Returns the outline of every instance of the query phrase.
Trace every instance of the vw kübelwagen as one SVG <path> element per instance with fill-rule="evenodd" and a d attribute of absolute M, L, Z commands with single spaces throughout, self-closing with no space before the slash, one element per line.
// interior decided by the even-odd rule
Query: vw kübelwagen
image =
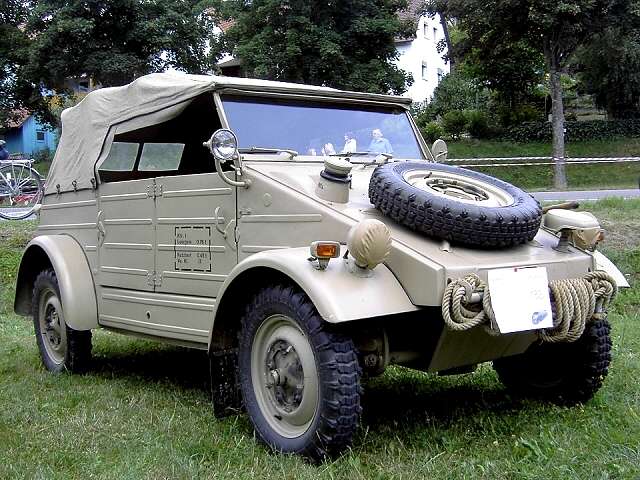
<path fill-rule="evenodd" d="M 545 212 L 529 194 L 496 178 L 437 162 L 447 155 L 442 141 L 428 148 L 408 113 L 410 99 L 275 82 L 169 73 L 144 76 L 127 86 L 97 90 L 63 113 L 62 136 L 45 187 L 37 236 L 26 246 L 17 281 L 15 312 L 32 316 L 43 365 L 50 371 L 86 372 L 90 362 L 92 330 L 100 328 L 206 350 L 210 359 L 214 409 L 218 417 L 246 410 L 260 439 L 277 451 L 299 453 L 313 459 L 336 455 L 349 446 L 360 416 L 361 381 L 394 364 L 442 374 L 469 373 L 478 363 L 491 361 L 507 388 L 565 403 L 586 402 L 600 387 L 611 359 L 606 307 L 617 289 L 612 276 L 622 276 L 596 249 L 603 233 L 593 215 L 560 207 Z"/>

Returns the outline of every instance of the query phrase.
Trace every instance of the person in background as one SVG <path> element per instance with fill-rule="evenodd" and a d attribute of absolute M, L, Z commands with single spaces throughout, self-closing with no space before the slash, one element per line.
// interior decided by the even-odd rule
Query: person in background
<path fill-rule="evenodd" d="M 345 142 L 344 146 L 341 152 L 342 153 L 353 153 L 357 151 L 357 143 L 355 138 L 353 132 L 346 132 L 344 136 Z"/>
<path fill-rule="evenodd" d="M 328 142 L 326 143 L 325 143 L 321 150 L 323 155 L 335 155 L 336 153 L 335 149 L 332 143 Z"/>
<path fill-rule="evenodd" d="M 5 147 L 6 143 L 4 140 L 0 140 L 0 160 L 5 160 L 9 159 L 9 153 Z"/>
<path fill-rule="evenodd" d="M 368 151 L 372 153 L 385 153 L 392 154 L 393 150 L 391 145 L 389 141 L 384 137 L 380 129 L 377 128 L 372 130 L 372 137 L 373 137 L 369 146 Z"/>

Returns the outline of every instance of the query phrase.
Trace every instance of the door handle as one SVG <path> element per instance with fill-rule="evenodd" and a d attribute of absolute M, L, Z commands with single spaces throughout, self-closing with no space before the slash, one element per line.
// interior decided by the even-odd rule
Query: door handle
<path fill-rule="evenodd" d="M 104 242 L 106 235 L 106 228 L 103 221 L 104 214 L 102 210 L 98 212 L 96 224 L 97 228 L 97 240 L 100 247 Z"/>
<path fill-rule="evenodd" d="M 217 206 L 214 212 L 215 220 L 215 227 L 218 232 L 222 234 L 223 238 L 227 238 L 226 228 L 224 229 L 223 229 L 219 226 L 220 222 L 221 218 L 220 220 L 219 214 L 221 207 Z M 222 217 L 222 222 L 224 222 L 224 217 Z"/>

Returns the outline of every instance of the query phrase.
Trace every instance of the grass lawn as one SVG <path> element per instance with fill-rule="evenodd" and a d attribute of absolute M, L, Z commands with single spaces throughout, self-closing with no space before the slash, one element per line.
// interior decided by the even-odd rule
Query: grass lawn
<path fill-rule="evenodd" d="M 441 378 L 396 367 L 365 385 L 364 417 L 351 452 L 336 461 L 315 467 L 296 457 L 271 454 L 254 441 L 248 419 L 243 416 L 216 420 L 211 409 L 206 354 L 99 331 L 94 336 L 95 364 L 88 375 L 48 375 L 40 363 L 30 322 L 12 313 L 13 287 L 21 250 L 33 233 L 33 222 L 0 222 L 0 478 L 111 478 L 115 479 L 206 478 L 310 479 L 321 478 L 375 479 L 470 478 L 507 479 L 637 479 L 640 475 L 640 215 L 640 201 L 607 200 L 584 206 L 601 218 L 609 233 L 603 250 L 629 275 L 634 288 L 622 291 L 609 315 L 613 326 L 614 358 L 606 384 L 593 400 L 578 408 L 563 408 L 512 397 L 502 388 L 489 365 L 482 365 L 475 374 Z"/>
<path fill-rule="evenodd" d="M 637 188 L 640 175 L 640 162 L 628 163 L 579 165 L 567 165 L 568 184 L 570 189 L 590 189 Z M 465 139 L 460 141 L 448 143 L 450 158 L 479 158 L 529 156 L 551 156 L 551 144 L 539 142 L 522 144 L 510 142 L 484 141 Z M 497 177 L 528 190 L 553 190 L 553 166 L 521 166 L 519 167 L 500 167 L 476 168 L 478 170 Z M 566 148 L 568 157 L 601 157 L 640 156 L 640 138 L 624 138 L 606 141 L 568 142 Z"/>

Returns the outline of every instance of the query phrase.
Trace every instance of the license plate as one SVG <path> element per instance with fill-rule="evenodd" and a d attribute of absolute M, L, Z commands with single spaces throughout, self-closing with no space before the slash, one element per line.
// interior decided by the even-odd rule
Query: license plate
<path fill-rule="evenodd" d="M 545 267 L 514 267 L 510 268 L 488 270 L 488 282 L 492 306 L 495 314 L 497 326 L 501 333 L 509 333 L 553 327 L 553 322 L 548 283 L 547 271 Z"/>

